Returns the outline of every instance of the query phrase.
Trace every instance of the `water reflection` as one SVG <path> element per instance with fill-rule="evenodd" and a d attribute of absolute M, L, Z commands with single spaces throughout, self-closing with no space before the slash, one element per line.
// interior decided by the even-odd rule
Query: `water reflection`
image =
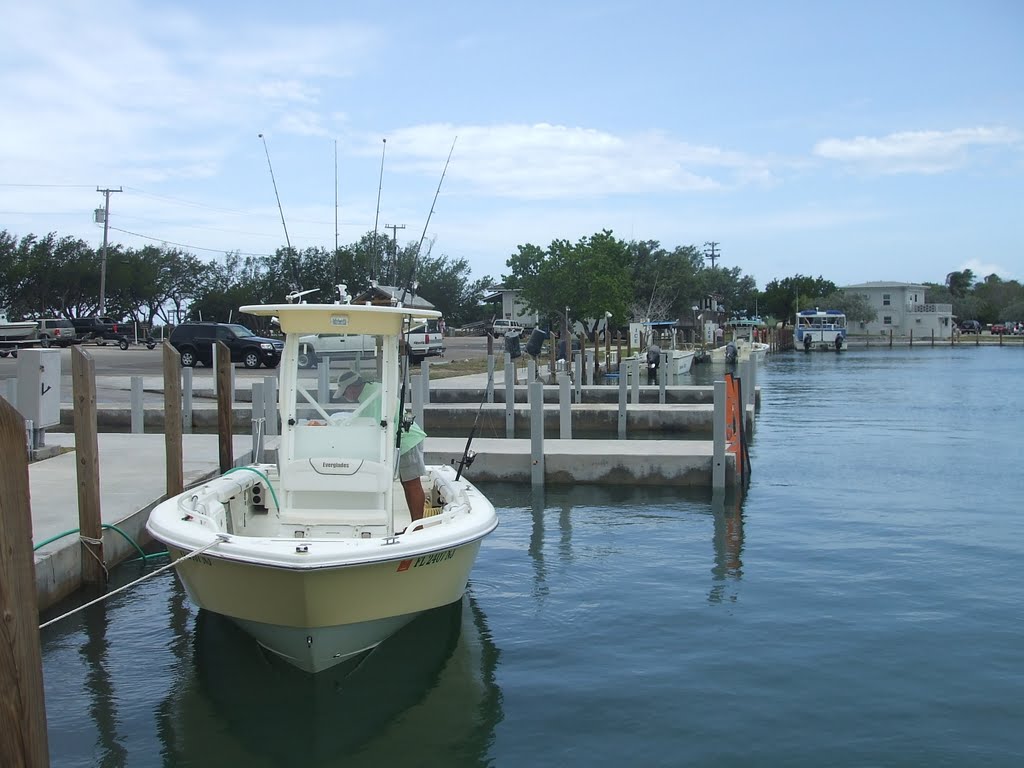
<path fill-rule="evenodd" d="M 483 615 L 469 595 L 459 602 L 425 613 L 366 656 L 313 676 L 306 674 L 267 654 L 235 625 L 217 614 L 198 612 L 193 643 L 193 671 L 183 690 L 173 691 L 160 708 L 164 716 L 160 731 L 165 751 L 165 763 L 174 765 L 335 766 L 399 764 L 416 753 L 416 764 L 431 765 L 433 755 L 463 754 L 471 765 L 484 760 L 501 716 L 501 697 L 494 678 L 498 655 Z"/>
<path fill-rule="evenodd" d="M 740 493 L 715 493 L 712 499 L 714 559 L 712 570 L 712 585 L 707 600 L 712 603 L 719 603 L 725 601 L 735 602 L 737 598 L 735 583 L 742 578 L 742 555 L 744 540 L 742 509 L 742 497 Z"/>
<path fill-rule="evenodd" d="M 707 491 L 700 489 L 678 488 L 642 488 L 615 486 L 577 486 L 563 488 L 533 489 L 530 496 L 530 525 L 528 550 L 533 570 L 533 597 L 545 597 L 550 594 L 549 573 L 553 567 L 572 566 L 576 559 L 573 546 L 573 514 L 581 515 L 584 548 L 591 545 L 592 528 L 589 532 L 583 522 L 587 515 L 616 508 L 615 520 L 640 526 L 651 525 L 658 535 L 665 535 L 672 524 L 708 514 L 712 520 L 711 539 L 713 554 L 708 601 L 714 603 L 737 601 L 736 585 L 743 577 L 742 557 L 744 545 L 743 510 L 744 491 L 737 489 L 713 494 L 709 503 Z M 559 536 L 556 549 L 545 548 L 548 531 L 546 524 L 554 523 L 556 511 Z M 487 488 L 502 502 L 505 489 L 495 484 Z M 514 497 L 513 491 L 508 491 L 510 503 Z"/>
<path fill-rule="evenodd" d="M 126 765 L 126 751 L 117 733 L 118 718 L 116 704 L 117 699 L 108 667 L 108 654 L 110 649 L 106 634 L 108 624 L 106 603 L 100 603 L 97 607 L 84 613 L 83 618 L 86 639 L 79 651 L 87 670 L 85 686 L 89 699 L 89 712 L 96 729 L 96 752 L 99 757 L 97 764 L 103 768 L 112 768 Z"/>

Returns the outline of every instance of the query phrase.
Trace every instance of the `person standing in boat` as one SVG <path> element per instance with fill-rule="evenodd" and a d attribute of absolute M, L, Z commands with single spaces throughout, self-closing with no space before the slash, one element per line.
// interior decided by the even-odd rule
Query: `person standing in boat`
<path fill-rule="evenodd" d="M 415 421 L 411 421 L 406 429 L 399 418 L 399 428 L 401 432 L 399 467 L 399 475 L 412 522 L 420 519 L 424 516 L 425 497 L 421 479 L 426 473 L 423 446 L 426 433 Z M 368 406 L 366 415 L 378 420 L 380 419 L 380 383 L 368 381 L 355 371 L 350 370 L 340 373 L 332 400 L 354 403 L 361 403 L 372 399 L 376 401 Z"/>

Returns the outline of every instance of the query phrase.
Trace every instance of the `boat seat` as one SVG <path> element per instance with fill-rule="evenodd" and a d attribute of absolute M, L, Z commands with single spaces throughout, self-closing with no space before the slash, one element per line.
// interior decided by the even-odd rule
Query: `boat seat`
<path fill-rule="evenodd" d="M 284 495 L 281 519 L 283 523 L 312 524 L 346 524 L 353 525 L 384 524 L 389 516 L 384 508 L 386 491 L 393 479 L 383 463 L 366 460 L 325 457 L 293 460 L 281 468 L 281 487 Z"/>

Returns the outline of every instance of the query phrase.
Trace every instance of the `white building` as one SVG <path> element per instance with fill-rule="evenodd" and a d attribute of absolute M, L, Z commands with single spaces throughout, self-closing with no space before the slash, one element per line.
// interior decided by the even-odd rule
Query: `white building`
<path fill-rule="evenodd" d="M 537 314 L 528 312 L 520 297 L 520 289 L 510 289 L 500 285 L 489 288 L 489 293 L 483 297 L 483 302 L 495 305 L 494 317 L 510 320 L 526 327 L 535 327 L 537 323 Z"/>
<path fill-rule="evenodd" d="M 931 338 L 933 334 L 936 339 L 950 339 L 954 326 L 951 304 L 925 304 L 926 285 L 880 281 L 840 287 L 843 292 L 861 294 L 877 312 L 876 320 L 868 323 L 860 322 L 850 322 L 848 332 L 859 335 L 879 335 L 900 337 Z"/>

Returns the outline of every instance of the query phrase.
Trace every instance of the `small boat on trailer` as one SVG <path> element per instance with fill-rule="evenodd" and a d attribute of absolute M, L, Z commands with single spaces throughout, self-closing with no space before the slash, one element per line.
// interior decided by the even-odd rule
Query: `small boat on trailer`
<path fill-rule="evenodd" d="M 266 648 L 305 672 L 320 672 L 376 646 L 424 611 L 460 600 L 483 539 L 498 526 L 493 505 L 452 466 L 429 466 L 420 481 L 426 501 L 424 516 L 414 520 L 398 475 L 403 403 L 401 382 L 405 376 L 398 340 L 412 317 L 428 315 L 423 309 L 347 304 L 285 304 L 241 307 L 244 313 L 277 318 L 287 338 L 279 370 L 281 431 L 277 462 L 233 468 L 219 477 L 161 503 L 150 514 L 147 531 L 167 546 L 188 596 L 198 607 L 230 618 Z M 376 357 L 342 370 L 334 387 L 329 377 L 299 370 L 300 336 L 311 334 L 364 334 L 377 338 Z M 362 385 L 359 403 L 344 400 L 357 374 Z"/>
<path fill-rule="evenodd" d="M 19 349 L 38 345 L 37 334 L 39 324 L 35 321 L 9 321 L 6 309 L 0 309 L 0 356 L 5 357 L 10 354 L 16 357 Z"/>
<path fill-rule="evenodd" d="M 796 347 L 801 347 L 806 351 L 817 350 L 834 351 L 838 352 L 847 349 L 847 320 L 845 314 L 838 310 L 829 310 L 809 309 L 800 311 L 796 315 L 795 335 L 794 340 Z"/>

